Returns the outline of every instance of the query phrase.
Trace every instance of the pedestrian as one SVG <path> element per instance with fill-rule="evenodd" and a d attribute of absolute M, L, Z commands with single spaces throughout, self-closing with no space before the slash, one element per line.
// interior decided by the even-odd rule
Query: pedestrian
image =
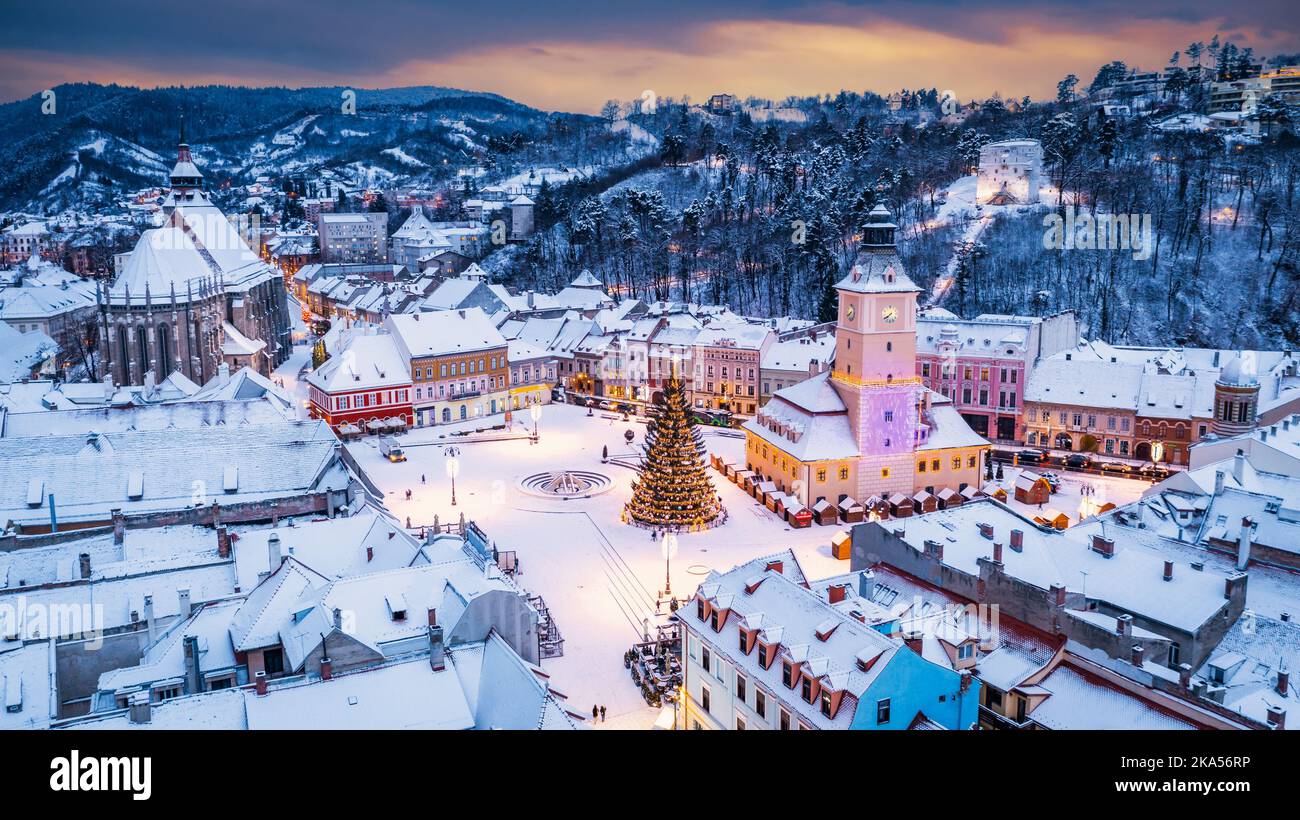
<path fill-rule="evenodd" d="M 424 484 L 426 483 L 425 474 L 421 474 L 421 483 Z"/>
<path fill-rule="evenodd" d="M 603 723 L 606 718 L 606 708 L 603 704 L 600 708 L 600 718 Z"/>
<path fill-rule="evenodd" d="M 593 716 L 593 721 L 597 720 L 599 715 L 599 711 L 598 706 L 594 705 L 593 704 L 593 708 L 592 712 Z"/>

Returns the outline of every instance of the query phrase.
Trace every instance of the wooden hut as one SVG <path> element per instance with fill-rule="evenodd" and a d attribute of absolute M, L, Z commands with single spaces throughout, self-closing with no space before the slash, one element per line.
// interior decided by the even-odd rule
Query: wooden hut
<path fill-rule="evenodd" d="M 1051 508 L 1048 508 L 1035 515 L 1033 520 L 1037 523 L 1054 528 L 1058 530 L 1065 530 L 1069 525 L 1069 517 L 1064 513 Z"/>
<path fill-rule="evenodd" d="M 839 560 L 849 560 L 851 553 L 851 537 L 849 532 L 845 531 L 840 531 L 831 539 L 831 549 L 833 557 Z"/>
<path fill-rule="evenodd" d="M 769 480 L 758 483 L 755 488 L 755 498 L 757 501 L 770 509 L 774 509 L 773 504 L 775 497 L 780 491 L 774 482 Z"/>
<path fill-rule="evenodd" d="M 932 494 L 925 490 L 920 490 L 911 497 L 914 503 L 914 511 L 919 514 L 933 512 L 938 509 L 938 499 Z"/>
<path fill-rule="evenodd" d="M 785 493 L 779 491 L 769 496 L 767 501 L 767 505 L 769 509 L 783 519 L 785 518 L 785 512 L 790 499 Z"/>
<path fill-rule="evenodd" d="M 842 522 L 847 523 L 859 523 L 865 520 L 865 508 L 852 498 L 847 496 L 838 503 L 839 516 Z"/>
<path fill-rule="evenodd" d="M 815 503 L 812 509 L 813 516 L 817 523 L 824 526 L 838 524 L 839 517 L 837 507 L 824 497 Z"/>
<path fill-rule="evenodd" d="M 785 520 L 794 528 L 806 528 L 812 525 L 813 517 L 813 512 L 794 496 L 785 496 L 783 503 Z"/>
<path fill-rule="evenodd" d="M 914 512 L 915 505 L 912 498 L 900 492 L 892 494 L 888 500 L 892 517 L 910 517 Z"/>
<path fill-rule="evenodd" d="M 995 483 L 991 482 L 985 485 L 981 491 L 985 496 L 993 498 L 1004 503 L 1008 500 L 1008 495 L 1005 489 Z"/>
<path fill-rule="evenodd" d="M 973 485 L 968 485 L 959 492 L 965 502 L 973 501 L 979 498 L 984 497 L 984 493 L 977 487 Z"/>
<path fill-rule="evenodd" d="M 1024 470 L 1017 478 L 1013 488 L 1015 501 L 1029 505 L 1038 505 L 1047 503 L 1050 499 L 1051 491 L 1050 483 L 1039 474 Z"/>
<path fill-rule="evenodd" d="M 890 506 L 888 501 L 882 497 L 873 495 L 867 499 L 864 505 L 868 516 L 874 515 L 879 520 L 885 520 L 890 518 Z"/>
<path fill-rule="evenodd" d="M 726 465 L 719 454 L 711 453 L 710 456 L 710 463 L 713 468 L 718 471 L 728 475 L 730 478 L 730 473 L 725 473 L 725 471 L 729 465 Z"/>
<path fill-rule="evenodd" d="M 949 487 L 945 487 L 936 494 L 940 509 L 947 509 L 956 507 L 961 505 L 965 500 L 959 492 Z"/>
<path fill-rule="evenodd" d="M 737 486 L 746 492 L 752 495 L 752 489 L 755 476 L 751 470 L 737 470 L 733 479 Z"/>

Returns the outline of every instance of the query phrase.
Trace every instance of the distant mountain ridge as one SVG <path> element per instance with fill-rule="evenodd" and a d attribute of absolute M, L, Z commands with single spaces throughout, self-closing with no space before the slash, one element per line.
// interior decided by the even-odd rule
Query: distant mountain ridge
<path fill-rule="evenodd" d="M 551 115 L 496 94 L 430 86 L 371 90 L 324 87 L 295 89 L 212 86 L 147 89 L 84 83 L 54 87 L 54 113 L 43 113 L 43 95 L 0 105 L 0 210 L 54 211 L 67 207 L 106 204 L 125 191 L 162 182 L 173 157 L 183 114 L 187 140 L 194 146 L 197 161 L 211 178 L 247 182 L 259 175 L 309 174 L 327 166 L 345 170 L 345 175 L 370 176 L 377 182 L 429 182 L 450 173 L 449 168 L 479 159 L 541 136 Z M 344 113 L 345 95 L 355 90 L 355 113 Z"/>

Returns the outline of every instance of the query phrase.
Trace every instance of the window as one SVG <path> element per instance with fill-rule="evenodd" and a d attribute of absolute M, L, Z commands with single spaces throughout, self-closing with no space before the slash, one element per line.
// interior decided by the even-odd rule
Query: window
<path fill-rule="evenodd" d="M 847 480 L 849 477 L 849 468 L 845 466 L 839 469 L 839 476 L 840 480 Z"/>
<path fill-rule="evenodd" d="M 962 660 L 970 659 L 973 655 L 974 651 L 974 643 L 966 643 L 959 647 L 958 654 L 958 658 Z"/>
<path fill-rule="evenodd" d="M 782 681 L 787 688 L 793 688 L 795 684 L 794 674 L 792 664 L 787 661 L 783 662 Z"/>
<path fill-rule="evenodd" d="M 932 459 L 930 466 L 932 472 L 937 472 L 941 470 L 941 463 L 940 459 Z"/>
<path fill-rule="evenodd" d="M 748 641 L 746 632 L 743 630 L 739 630 L 739 649 L 743 655 L 748 653 L 747 645 Z"/>
<path fill-rule="evenodd" d="M 803 676 L 802 681 L 801 693 L 804 700 L 809 703 L 813 703 L 813 694 L 812 679 Z"/>
<path fill-rule="evenodd" d="M 735 720 L 736 726 L 735 725 L 736 730 L 740 731 L 744 731 L 746 727 L 744 719 L 741 716 L 737 715 Z"/>
<path fill-rule="evenodd" d="M 884 421 L 887 423 L 892 423 L 894 419 L 894 414 L 892 410 L 885 410 L 884 413 Z"/>
<path fill-rule="evenodd" d="M 881 469 L 881 475 L 882 479 L 888 479 L 890 476 L 890 469 L 886 467 Z"/>
<path fill-rule="evenodd" d="M 779 730 L 791 730 L 791 716 L 783 707 L 780 711 L 779 720 Z"/>
<path fill-rule="evenodd" d="M 763 692 L 756 690 L 755 695 L 754 709 L 757 715 L 761 718 L 765 718 L 765 712 L 766 698 Z"/>
<path fill-rule="evenodd" d="M 952 470 L 960 470 L 962 465 L 962 459 L 960 455 L 952 457 Z"/>
<path fill-rule="evenodd" d="M 705 620 L 705 603 L 703 598 L 697 598 L 697 618 L 701 621 Z"/>
<path fill-rule="evenodd" d="M 711 712 L 711 694 L 709 688 L 706 686 L 701 686 L 701 703 L 702 709 L 706 712 Z"/>
<path fill-rule="evenodd" d="M 920 473 L 925 473 L 927 470 L 927 462 L 924 460 L 920 460 L 917 465 L 917 471 Z"/>
<path fill-rule="evenodd" d="M 967 461 L 967 468 L 976 468 L 977 456 L 973 455 L 969 455 Z"/>
<path fill-rule="evenodd" d="M 824 689 L 821 694 L 820 703 L 820 710 L 824 716 L 831 717 L 832 711 L 832 701 L 830 692 Z"/>
<path fill-rule="evenodd" d="M 890 719 L 890 698 L 885 698 L 877 701 L 877 724 L 882 725 L 888 723 Z"/>
<path fill-rule="evenodd" d="M 770 662 L 766 646 L 760 642 L 757 644 L 758 652 L 758 662 L 761 668 L 766 669 L 770 667 Z"/>
<path fill-rule="evenodd" d="M 741 675 L 736 675 L 736 696 L 739 701 L 746 702 L 746 681 L 745 677 Z"/>
<path fill-rule="evenodd" d="M 263 667 L 267 677 L 274 677 L 284 674 L 284 669 L 283 654 L 281 649 L 277 648 L 263 651 Z"/>
<path fill-rule="evenodd" d="M 710 625 L 715 632 L 719 632 L 720 628 L 719 611 L 715 609 L 710 613 Z"/>
<path fill-rule="evenodd" d="M 711 652 L 706 646 L 702 651 L 701 665 L 705 672 L 710 671 Z"/>

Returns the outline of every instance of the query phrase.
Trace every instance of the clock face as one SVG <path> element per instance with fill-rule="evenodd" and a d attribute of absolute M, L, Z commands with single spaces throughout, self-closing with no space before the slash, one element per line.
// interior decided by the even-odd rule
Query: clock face
<path fill-rule="evenodd" d="M 882 312 L 882 319 L 887 323 L 893 323 L 897 318 L 897 309 L 893 306 L 886 306 Z"/>
<path fill-rule="evenodd" d="M 854 320 L 855 314 L 855 309 L 853 305 L 849 304 L 846 309 L 846 318 L 850 321 Z"/>

